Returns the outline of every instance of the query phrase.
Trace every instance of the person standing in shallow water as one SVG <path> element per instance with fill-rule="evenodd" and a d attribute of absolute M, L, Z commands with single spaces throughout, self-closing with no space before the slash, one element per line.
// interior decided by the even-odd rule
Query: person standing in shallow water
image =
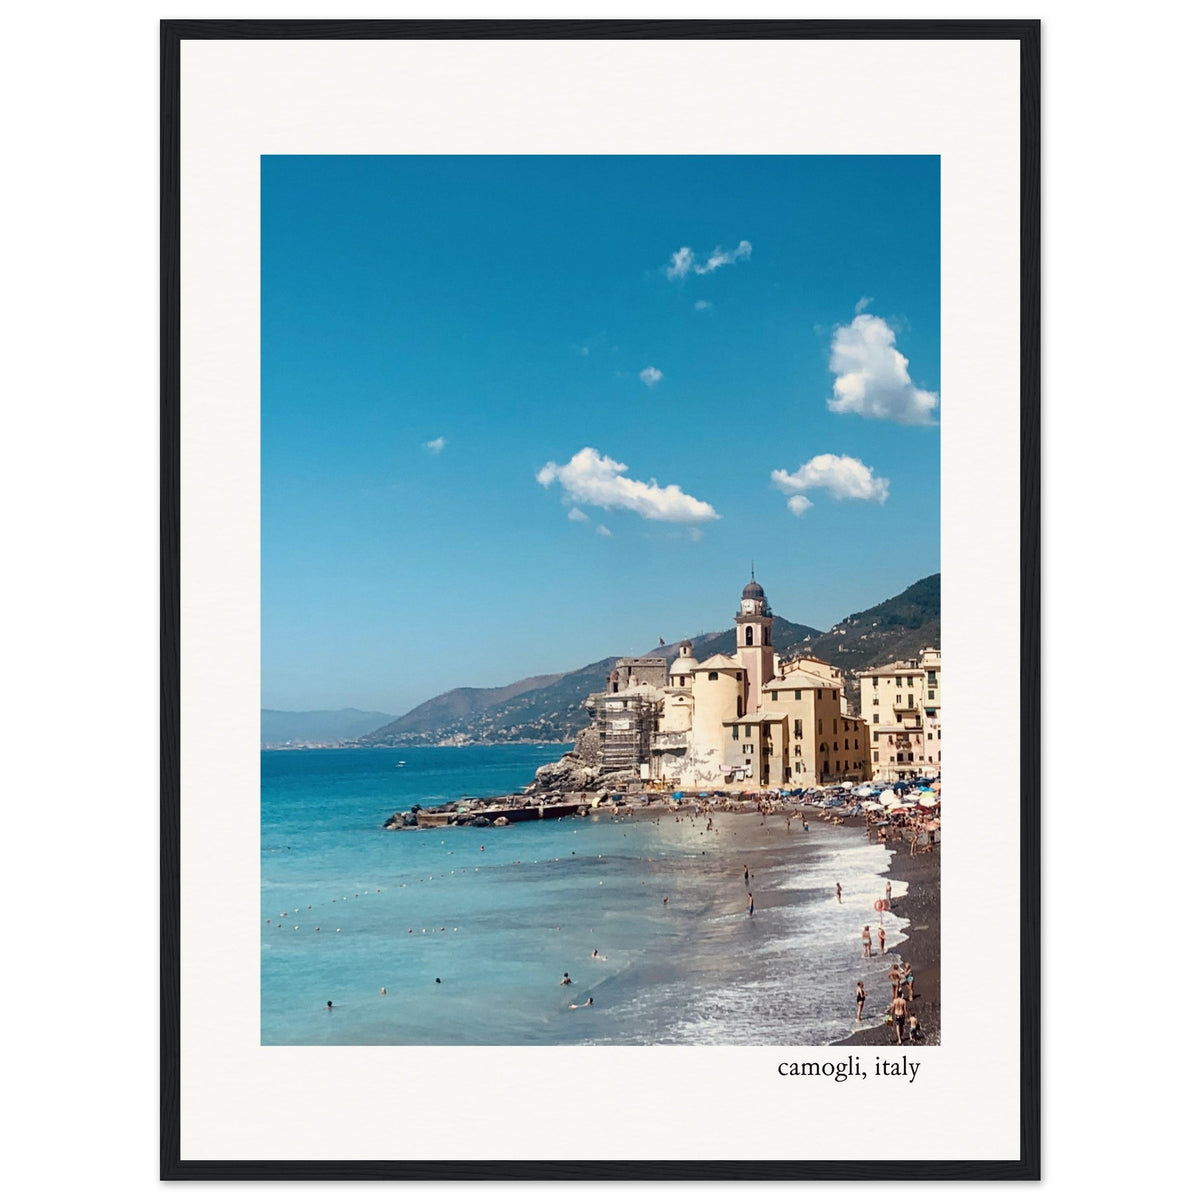
<path fill-rule="evenodd" d="M 882 957 L 885 952 L 885 931 L 881 925 L 878 929 L 879 952 Z"/>
<path fill-rule="evenodd" d="M 871 956 L 871 942 L 872 942 L 869 925 L 864 925 L 862 933 L 862 937 L 863 957 L 868 958 Z"/>
<path fill-rule="evenodd" d="M 749 878 L 748 863 L 744 867 L 744 882 L 748 885 Z"/>
<path fill-rule="evenodd" d="M 856 987 L 856 1021 L 861 1021 L 866 995 L 863 980 L 858 980 Z"/>
<path fill-rule="evenodd" d="M 748 915 L 752 917 L 754 914 L 754 898 L 752 893 L 748 893 Z"/>
<path fill-rule="evenodd" d="M 835 883 L 836 896 L 839 904 L 843 903 L 842 902 L 842 888 L 840 882 Z"/>

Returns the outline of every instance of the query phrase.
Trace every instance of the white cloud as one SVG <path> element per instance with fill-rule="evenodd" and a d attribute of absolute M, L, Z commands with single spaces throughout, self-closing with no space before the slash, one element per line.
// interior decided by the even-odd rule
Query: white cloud
<path fill-rule="evenodd" d="M 706 300 L 699 300 L 695 302 L 694 308 L 698 311 L 703 311 L 710 310 L 712 306 L 711 302 Z"/>
<path fill-rule="evenodd" d="M 596 527 L 596 535 L 608 538 L 613 536 L 610 530 L 604 524 L 598 524 Z"/>
<path fill-rule="evenodd" d="M 856 302 L 854 310 L 856 314 L 861 314 L 872 303 L 873 299 L 872 297 L 863 296 Z"/>
<path fill-rule="evenodd" d="M 590 520 L 589 516 L 576 507 L 574 507 L 567 513 L 569 521 L 578 522 L 586 522 Z"/>
<path fill-rule="evenodd" d="M 655 367 L 651 365 L 639 372 L 639 377 L 646 386 L 652 388 L 663 378 L 663 373 Z"/>
<path fill-rule="evenodd" d="M 446 445 L 446 439 L 440 436 L 430 441 L 424 443 L 424 448 L 428 450 L 432 455 L 439 455 Z"/>
<path fill-rule="evenodd" d="M 750 256 L 752 249 L 751 243 L 743 239 L 731 253 L 719 247 L 715 248 L 704 265 L 694 267 L 695 273 L 703 275 L 711 272 L 722 266 L 730 264 Z"/>
<path fill-rule="evenodd" d="M 537 481 L 547 487 L 556 480 L 560 483 L 568 500 L 609 510 L 626 509 L 647 519 L 693 525 L 720 518 L 712 506 L 685 493 L 675 483 L 661 488 L 654 479 L 644 483 L 626 476 L 627 466 L 603 455 L 591 447 L 584 447 L 564 466 L 549 461 L 537 473 Z"/>
<path fill-rule="evenodd" d="M 792 473 L 781 470 L 771 471 L 772 482 L 789 497 L 788 509 L 800 517 L 813 503 L 804 493 L 817 489 L 827 491 L 836 499 L 872 500 L 883 503 L 889 496 L 889 480 L 874 475 L 873 469 L 853 457 L 824 454 L 815 456 Z"/>
<path fill-rule="evenodd" d="M 694 258 L 693 253 L 689 247 L 685 246 L 672 255 L 671 262 L 666 269 L 667 279 L 676 279 L 684 277 L 692 271 L 694 264 Z"/>
<path fill-rule="evenodd" d="M 837 413 L 856 413 L 865 417 L 891 420 L 905 424 L 923 425 L 934 424 L 933 410 L 938 405 L 938 394 L 917 388 L 908 374 L 908 360 L 895 349 L 895 334 L 886 321 L 865 312 L 856 316 L 850 326 L 836 326 L 833 338 L 829 368 L 837 377 L 834 382 L 834 397 L 827 402 L 828 409 Z"/>
<path fill-rule="evenodd" d="M 749 241 L 741 240 L 733 251 L 728 251 L 719 246 L 713 249 L 703 262 L 698 262 L 691 248 L 685 245 L 671 255 L 671 260 L 665 270 L 668 279 L 681 279 L 690 274 L 705 275 L 711 273 L 721 267 L 750 257 L 753 248 Z"/>

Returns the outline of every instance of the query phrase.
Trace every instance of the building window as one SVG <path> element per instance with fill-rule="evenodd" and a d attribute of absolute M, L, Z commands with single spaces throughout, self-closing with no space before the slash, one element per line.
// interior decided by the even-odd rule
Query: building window
<path fill-rule="evenodd" d="M 801 700 L 801 692 L 798 688 L 794 692 L 794 700 Z"/>
<path fill-rule="evenodd" d="M 711 681 L 715 681 L 719 677 L 717 672 L 708 672 L 708 679 Z"/>
<path fill-rule="evenodd" d="M 879 702 L 878 696 L 874 696 L 872 701 L 873 705 L 878 706 Z"/>
<path fill-rule="evenodd" d="M 873 723 L 878 725 L 879 721 L 879 713 L 874 713 L 873 716 Z"/>
<path fill-rule="evenodd" d="M 746 629 L 746 634 L 745 643 L 748 647 L 753 645 L 753 628 L 749 626 Z"/>
<path fill-rule="evenodd" d="M 823 719 L 818 719 L 818 735 L 823 734 Z"/>
<path fill-rule="evenodd" d="M 874 731 L 873 736 L 873 741 L 878 743 L 879 737 L 879 733 Z"/>
<path fill-rule="evenodd" d="M 778 690 L 772 690 L 771 695 L 772 701 L 778 701 Z"/>
<path fill-rule="evenodd" d="M 802 737 L 802 719 L 796 718 L 794 722 L 794 736 L 798 739 Z"/>
<path fill-rule="evenodd" d="M 934 690 L 930 689 L 928 693 L 928 700 L 936 700 L 936 694 Z"/>
<path fill-rule="evenodd" d="M 822 690 L 818 688 L 817 693 L 817 698 L 818 700 L 822 699 Z"/>
<path fill-rule="evenodd" d="M 878 751 L 873 751 L 873 761 L 877 763 L 879 760 L 879 755 Z"/>

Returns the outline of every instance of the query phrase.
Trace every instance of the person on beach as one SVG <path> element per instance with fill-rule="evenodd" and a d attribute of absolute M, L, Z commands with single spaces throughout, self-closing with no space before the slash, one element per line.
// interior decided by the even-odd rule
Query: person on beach
<path fill-rule="evenodd" d="M 748 893 L 748 915 L 752 917 L 754 914 L 754 899 L 752 893 Z"/>
<path fill-rule="evenodd" d="M 892 888 L 891 881 L 887 880 L 885 886 L 885 900 L 888 908 L 890 909 L 890 905 L 892 896 Z"/>
<path fill-rule="evenodd" d="M 863 957 L 868 958 L 871 956 L 871 945 L 872 941 L 870 932 L 869 925 L 864 925 L 862 935 Z"/>
<path fill-rule="evenodd" d="M 856 1021 L 861 1021 L 863 1009 L 865 1003 L 866 995 L 863 980 L 858 980 L 856 987 Z"/>
<path fill-rule="evenodd" d="M 889 1006 L 889 1013 L 891 1017 L 891 1022 L 896 1032 L 897 1045 L 901 1044 L 903 1035 L 908 1023 L 908 1004 L 902 996 L 897 996 Z"/>
<path fill-rule="evenodd" d="M 913 994 L 914 978 L 911 963 L 905 962 L 901 969 L 902 981 L 907 991 L 907 998 L 910 1003 L 913 1001 Z"/>
<path fill-rule="evenodd" d="M 894 963 L 888 974 L 888 979 L 892 987 L 892 995 L 893 1001 L 899 994 L 902 978 L 900 967 L 898 963 Z"/>
<path fill-rule="evenodd" d="M 748 886 L 749 878 L 749 874 L 748 865 L 744 865 L 744 881 Z"/>
<path fill-rule="evenodd" d="M 908 1031 L 910 1044 L 914 1044 L 920 1031 L 920 1025 L 919 1020 L 915 1013 L 910 1013 L 908 1019 Z"/>
<path fill-rule="evenodd" d="M 879 927 L 878 930 L 879 952 L 882 957 L 885 951 L 885 932 L 883 927 Z"/>
<path fill-rule="evenodd" d="M 835 883 L 836 896 L 839 904 L 843 903 L 842 902 L 842 888 L 840 882 Z"/>
<path fill-rule="evenodd" d="M 809 832 L 809 828 L 806 816 L 802 818 L 802 829 L 805 833 Z"/>

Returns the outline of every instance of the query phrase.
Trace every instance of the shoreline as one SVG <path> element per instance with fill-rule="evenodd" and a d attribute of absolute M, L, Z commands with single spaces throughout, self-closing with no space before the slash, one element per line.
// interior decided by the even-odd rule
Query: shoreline
<path fill-rule="evenodd" d="M 922 1035 L 916 1045 L 940 1045 L 940 964 L 941 954 L 940 911 L 940 860 L 941 842 L 930 852 L 911 856 L 902 844 L 894 851 L 886 875 L 907 884 L 907 892 L 893 901 L 892 912 L 910 921 L 898 957 L 912 964 L 914 979 L 914 999 L 911 1009 L 918 1016 Z M 861 1028 L 833 1045 L 844 1046 L 897 1046 L 894 1030 L 878 1016 L 864 1019 Z M 868 1009 L 874 1008 L 873 997 L 868 996 Z"/>
<path fill-rule="evenodd" d="M 884 878 L 907 883 L 907 890 L 892 901 L 891 913 L 908 921 L 903 940 L 887 952 L 886 959 L 911 963 L 914 977 L 914 998 L 910 1010 L 918 1016 L 921 1031 L 915 1047 L 940 1045 L 940 972 L 941 950 L 940 913 L 940 840 L 930 852 L 910 854 L 906 840 L 894 843 Z M 830 1042 L 828 1046 L 897 1046 L 894 1029 L 884 1022 L 881 1010 L 889 996 L 868 992 L 863 1022 L 846 1037 Z M 732 857 L 745 856 L 752 873 L 790 858 L 786 840 L 740 851 Z M 596 813 L 608 812 L 618 820 L 652 819 L 675 812 L 666 801 L 615 809 L 602 805 Z M 796 820 L 827 821 L 825 811 L 810 805 L 784 805 L 765 819 L 769 827 L 786 821 L 786 814 Z M 716 815 L 743 820 L 758 815 L 749 804 L 739 803 L 717 810 Z M 839 823 L 847 832 L 865 830 L 865 817 L 840 818 Z M 759 909 L 770 909 L 776 897 L 766 887 L 755 893 Z M 874 909 L 864 912 L 863 921 L 875 925 Z M 846 1002 L 852 1017 L 853 997 Z M 914 1048 L 905 1037 L 904 1049 Z"/>

